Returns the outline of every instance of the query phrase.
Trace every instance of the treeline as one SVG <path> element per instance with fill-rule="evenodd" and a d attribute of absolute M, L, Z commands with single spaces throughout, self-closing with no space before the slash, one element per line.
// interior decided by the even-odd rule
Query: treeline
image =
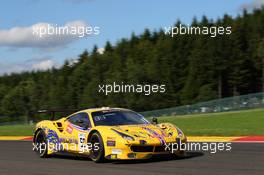
<path fill-rule="evenodd" d="M 262 70 L 264 61 L 264 9 L 259 9 L 249 13 L 245 12 L 236 18 L 226 15 L 216 21 L 208 20 L 205 16 L 199 21 L 194 19 L 191 26 L 215 26 L 232 27 L 232 34 L 219 36 L 213 38 L 207 35 L 179 35 L 172 37 L 165 34 L 163 29 L 152 32 L 146 28 L 143 34 L 138 36 L 133 33 L 129 39 L 122 39 L 113 46 L 110 42 L 106 42 L 104 54 L 99 54 L 96 45 L 90 53 L 84 51 L 79 57 L 76 63 L 65 62 L 62 68 L 45 71 L 29 72 L 0 76 L 0 116 L 11 116 L 14 120 L 16 116 L 27 115 L 29 111 L 46 108 L 78 108 L 98 106 L 113 106 L 130 108 L 139 111 L 149 110 L 194 103 L 213 99 L 258 92 L 262 91 L 264 74 Z M 99 92 L 98 84 L 111 84 L 114 82 L 128 84 L 166 84 L 166 93 L 153 93 L 148 96 L 137 93 L 121 93 L 105 95 Z M 182 23 L 178 20 L 175 25 L 177 26 Z"/>

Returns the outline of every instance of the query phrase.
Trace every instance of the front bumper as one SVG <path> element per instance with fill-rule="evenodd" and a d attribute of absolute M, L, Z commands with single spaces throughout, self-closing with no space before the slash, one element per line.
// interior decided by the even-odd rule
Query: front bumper
<path fill-rule="evenodd" d="M 106 159 L 117 160 L 123 160 L 142 159 L 146 159 L 150 158 L 154 155 L 171 154 L 181 155 L 183 151 L 181 151 L 179 147 L 175 150 L 173 151 L 168 149 L 169 147 L 168 145 L 176 144 L 180 145 L 184 143 L 186 144 L 187 143 L 187 139 L 188 138 L 185 137 L 181 138 L 177 138 L 176 141 L 172 142 L 166 142 L 165 144 L 161 144 L 159 143 L 142 145 L 138 144 L 118 144 L 114 147 L 105 147 L 105 157 Z"/>

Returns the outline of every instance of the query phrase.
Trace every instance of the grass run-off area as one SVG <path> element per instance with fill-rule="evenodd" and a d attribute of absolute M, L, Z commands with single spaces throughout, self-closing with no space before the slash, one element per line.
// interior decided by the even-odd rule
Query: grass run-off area
<path fill-rule="evenodd" d="M 202 114 L 191 115 L 177 116 L 162 117 L 158 118 L 159 122 L 170 122 L 176 125 L 187 135 L 211 136 L 234 136 L 257 135 L 264 135 L 264 109 L 256 109 L 252 110 L 248 110 L 229 112 L 216 113 Z"/>
<path fill-rule="evenodd" d="M 32 136 L 33 134 L 34 129 L 34 125 L 24 125 L 18 124 L 20 125 L 6 125 L 0 126 L 0 136 Z"/>
<path fill-rule="evenodd" d="M 170 122 L 176 125 L 184 131 L 186 135 L 190 135 L 195 136 L 195 135 L 204 136 L 232 136 L 255 135 L 264 135 L 264 109 L 255 109 L 253 110 L 248 110 L 229 112 L 218 113 L 200 114 L 193 115 L 171 116 L 166 116 L 158 118 L 159 123 L 164 122 Z M 0 136 L 30 136 L 33 134 L 33 130 L 34 126 L 26 125 L 7 125 L 3 126 L 0 126 Z"/>

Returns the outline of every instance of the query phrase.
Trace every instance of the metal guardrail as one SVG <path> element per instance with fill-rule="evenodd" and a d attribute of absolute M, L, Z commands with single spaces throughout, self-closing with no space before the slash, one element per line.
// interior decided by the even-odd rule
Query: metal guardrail
<path fill-rule="evenodd" d="M 141 112 L 141 114 L 147 117 L 151 117 L 153 116 L 157 117 L 164 116 L 183 115 L 194 114 L 205 113 L 220 112 L 233 111 L 247 109 L 251 109 L 264 107 L 264 93 L 260 93 L 250 94 L 246 95 L 230 97 L 204 102 L 199 103 L 191 105 L 187 105 L 183 106 L 168 108 L 156 110 Z"/>

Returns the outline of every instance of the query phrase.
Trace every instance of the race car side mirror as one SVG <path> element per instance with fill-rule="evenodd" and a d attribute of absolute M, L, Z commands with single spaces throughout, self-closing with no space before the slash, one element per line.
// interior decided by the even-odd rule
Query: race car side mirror
<path fill-rule="evenodd" d="M 152 118 L 152 123 L 154 124 L 158 124 L 158 119 L 155 117 Z"/>

